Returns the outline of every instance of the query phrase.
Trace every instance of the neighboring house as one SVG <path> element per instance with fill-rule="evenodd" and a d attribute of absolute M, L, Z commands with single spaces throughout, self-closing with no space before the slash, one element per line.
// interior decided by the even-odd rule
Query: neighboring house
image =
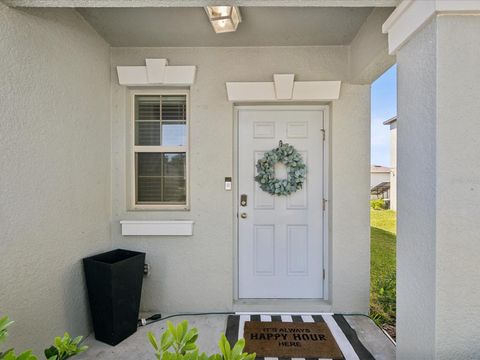
<path fill-rule="evenodd" d="M 372 165 L 370 175 L 370 190 L 372 199 L 383 199 L 388 202 L 390 198 L 390 180 L 391 172 L 390 168 L 379 165 Z"/>
<path fill-rule="evenodd" d="M 396 116 L 384 122 L 383 124 L 390 126 L 390 161 L 391 165 L 390 178 L 390 209 L 397 211 L 397 118 Z"/>
<path fill-rule="evenodd" d="M 480 274 L 478 270 L 480 199 L 480 167 L 477 162 L 480 133 L 480 80 L 480 1 L 314 0 L 307 1 L 239 0 L 244 17 L 237 33 L 215 34 L 202 7 L 212 2 L 197 0 L 0 0 L 0 167 L 0 222 L 1 234 L 0 310 L 16 320 L 15 334 L 8 345 L 39 350 L 61 331 L 87 334 L 90 329 L 81 258 L 115 248 L 145 251 L 152 270 L 144 283 L 141 309 L 169 314 L 174 312 L 235 311 L 369 313 L 370 277 L 369 171 L 370 161 L 370 83 L 397 61 L 398 65 L 398 112 L 402 117 L 398 139 L 399 179 L 397 266 L 397 359 L 474 359 L 480 354 Z M 307 165 L 305 185 L 292 195 L 269 195 L 254 181 L 257 160 L 281 142 L 294 145 Z M 224 18 L 211 21 L 218 29 L 227 26 Z M 285 169 L 278 165 L 277 176 L 285 177 Z"/>

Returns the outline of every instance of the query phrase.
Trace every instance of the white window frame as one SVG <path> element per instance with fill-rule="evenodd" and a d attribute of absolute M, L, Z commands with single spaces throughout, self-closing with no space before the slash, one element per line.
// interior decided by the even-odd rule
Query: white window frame
<path fill-rule="evenodd" d="M 158 89 L 156 90 L 134 90 L 130 91 L 130 104 L 131 108 L 129 121 L 130 139 L 129 155 L 130 159 L 130 178 L 131 182 L 130 195 L 130 210 L 190 210 L 190 193 L 189 170 L 189 134 L 190 112 L 190 103 L 189 90 Z M 138 95 L 151 95 L 155 96 L 166 95 L 177 95 L 186 96 L 186 141 L 185 146 L 141 146 L 135 145 L 135 128 L 136 124 L 135 113 L 135 97 Z M 185 204 L 137 204 L 137 197 L 136 154 L 143 152 L 156 152 L 160 153 L 185 152 L 186 200 Z"/>

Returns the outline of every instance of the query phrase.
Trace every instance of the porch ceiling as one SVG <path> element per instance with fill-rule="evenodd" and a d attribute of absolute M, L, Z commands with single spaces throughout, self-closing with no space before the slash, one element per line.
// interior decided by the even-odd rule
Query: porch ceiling
<path fill-rule="evenodd" d="M 199 7 L 207 5 L 218 5 L 218 0 L 0 0 L 2 2 L 9 6 L 20 7 Z M 225 0 L 220 2 L 224 5 L 251 6 L 288 6 L 311 7 L 394 7 L 398 5 L 401 0 Z"/>
<path fill-rule="evenodd" d="M 243 21 L 235 33 L 215 34 L 202 7 L 168 7 L 144 8 L 82 8 L 77 10 L 112 46 L 151 47 L 234 46 L 304 46 L 327 45 L 349 45 L 371 12 L 372 7 L 241 7 Z"/>

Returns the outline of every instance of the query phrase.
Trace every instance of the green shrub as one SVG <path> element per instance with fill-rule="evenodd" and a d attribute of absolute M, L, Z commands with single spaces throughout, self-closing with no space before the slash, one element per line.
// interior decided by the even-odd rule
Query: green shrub
<path fill-rule="evenodd" d="M 37 357 L 32 354 L 31 351 L 27 351 L 17 356 L 14 350 L 9 350 L 9 351 L 3 354 L 0 358 L 3 360 L 37 360 Z"/>
<path fill-rule="evenodd" d="M 66 332 L 63 337 L 56 337 L 54 341 L 54 345 L 45 350 L 45 357 L 49 360 L 65 360 L 87 350 L 88 346 L 79 346 L 83 338 L 84 337 L 80 336 L 73 338 Z"/>
<path fill-rule="evenodd" d="M 392 276 L 378 279 L 373 285 L 373 289 L 371 289 L 371 303 L 370 314 L 373 320 L 379 325 L 386 324 L 392 325 L 395 324 L 396 316 L 396 283 L 395 274 Z"/>
<path fill-rule="evenodd" d="M 37 358 L 32 355 L 30 351 L 25 352 L 17 356 L 12 348 L 3 352 L 0 351 L 0 360 L 37 360 Z M 0 318 L 0 344 L 4 342 L 8 336 L 8 327 L 14 323 L 7 316 L 3 316 L 5 317 Z"/>
<path fill-rule="evenodd" d="M 8 329 L 7 329 L 13 322 L 7 316 L 3 316 L 5 317 L 0 318 L 0 344 L 4 342 L 6 339 L 8 335 Z"/>
<path fill-rule="evenodd" d="M 214 354 L 209 356 L 204 353 L 199 354 L 199 349 L 195 343 L 198 338 L 198 331 L 196 328 L 188 329 L 188 323 L 185 319 L 175 327 L 170 321 L 167 321 L 167 329 L 162 335 L 159 342 L 151 331 L 148 334 L 148 338 L 155 351 L 156 358 L 159 360 L 254 360 L 256 356 L 255 352 L 252 354 L 244 353 L 243 350 L 245 343 L 244 339 L 239 339 L 232 349 L 226 337 L 222 334 L 219 343 L 220 354 Z"/>
<path fill-rule="evenodd" d="M 384 199 L 372 199 L 374 200 L 370 200 L 370 205 L 372 209 L 377 210 L 381 210 L 385 209 L 386 205 Z"/>
<path fill-rule="evenodd" d="M 86 350 L 88 346 L 79 346 L 82 340 L 81 336 L 73 338 L 66 332 L 63 337 L 56 337 L 52 346 L 45 350 L 45 357 L 49 360 L 64 360 L 74 356 Z M 26 351 L 17 356 L 12 348 L 4 352 L 0 352 L 0 360 L 37 360 L 37 357 L 33 355 L 31 351 Z M 8 335 L 8 327 L 13 324 L 13 320 L 11 322 L 7 316 L 0 318 L 0 344 L 5 341 Z"/>

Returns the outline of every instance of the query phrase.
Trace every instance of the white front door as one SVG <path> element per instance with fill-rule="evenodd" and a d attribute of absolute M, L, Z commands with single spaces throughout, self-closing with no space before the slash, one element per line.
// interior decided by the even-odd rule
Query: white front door
<path fill-rule="evenodd" d="M 323 241 L 324 143 L 323 139 L 324 119 L 324 107 L 314 106 L 278 106 L 262 107 L 238 107 L 238 212 L 239 298 L 323 298 L 323 272 L 324 266 Z M 302 156 L 307 167 L 307 174 L 303 189 L 288 196 L 274 196 L 262 191 L 254 179 L 256 172 L 256 163 L 265 152 L 277 147 L 280 141 L 293 145 Z M 282 165 L 275 168 L 277 178 L 286 178 L 286 168 Z M 247 202 L 246 206 L 242 206 L 241 201 L 242 196 Z"/>

